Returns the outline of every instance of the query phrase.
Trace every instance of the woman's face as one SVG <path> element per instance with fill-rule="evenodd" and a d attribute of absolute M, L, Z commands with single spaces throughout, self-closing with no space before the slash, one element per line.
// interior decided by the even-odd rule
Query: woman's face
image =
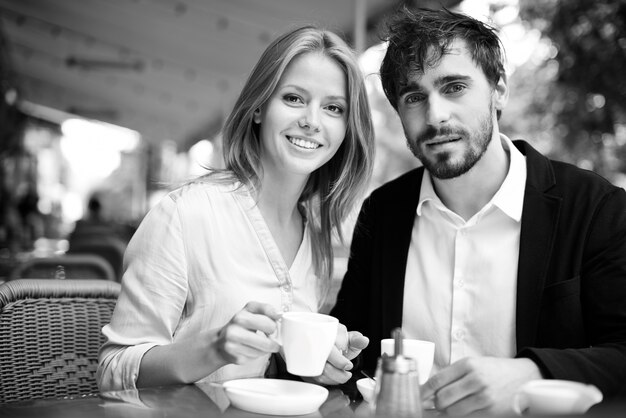
<path fill-rule="evenodd" d="M 348 97 L 346 75 L 337 63 L 321 53 L 311 52 L 296 57 L 287 67 L 274 92 L 265 105 L 254 114 L 254 121 L 260 124 L 261 157 L 264 173 L 287 174 L 306 177 L 331 159 L 337 151 L 344 139 L 347 127 Z"/>

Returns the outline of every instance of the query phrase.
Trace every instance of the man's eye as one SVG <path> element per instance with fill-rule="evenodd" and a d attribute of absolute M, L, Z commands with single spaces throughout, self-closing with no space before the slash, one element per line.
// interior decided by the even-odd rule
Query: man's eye
<path fill-rule="evenodd" d="M 413 94 L 405 97 L 405 103 L 410 104 L 418 103 L 423 101 L 424 100 L 424 96 L 420 94 Z"/>
<path fill-rule="evenodd" d="M 448 93 L 459 93 L 465 90 L 466 88 L 466 86 L 462 84 L 453 84 L 446 89 Z"/>

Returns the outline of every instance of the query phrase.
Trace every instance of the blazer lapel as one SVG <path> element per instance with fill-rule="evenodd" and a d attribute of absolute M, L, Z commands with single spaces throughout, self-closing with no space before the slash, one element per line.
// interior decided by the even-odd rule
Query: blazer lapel
<path fill-rule="evenodd" d="M 382 316 L 381 321 L 383 338 L 390 338 L 393 328 L 402 326 L 402 317 L 404 293 L 404 283 L 408 253 L 419 196 L 423 172 L 423 168 L 418 168 L 407 175 L 398 185 L 398 192 L 393 199 L 389 199 L 389 204 L 385 206 L 383 227 L 385 231 L 380 235 L 384 238 L 381 243 L 382 259 L 385 264 L 381 268 L 383 272 L 382 295 Z"/>
<path fill-rule="evenodd" d="M 525 142 L 515 141 L 516 146 L 526 155 L 528 171 L 521 224 L 520 248 L 518 270 L 516 318 L 516 334 L 518 351 L 525 347 L 534 345 L 538 326 L 538 319 L 542 293 L 546 277 L 547 270 L 553 247 L 561 205 L 561 199 L 546 192 L 555 185 L 555 177 L 549 160 L 540 154 Z"/>

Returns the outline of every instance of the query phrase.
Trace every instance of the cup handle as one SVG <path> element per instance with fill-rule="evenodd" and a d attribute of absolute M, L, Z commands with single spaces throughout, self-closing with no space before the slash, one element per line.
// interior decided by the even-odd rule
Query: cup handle
<path fill-rule="evenodd" d="M 268 336 L 269 339 L 275 342 L 280 346 L 282 347 L 283 345 L 281 332 L 282 318 L 281 318 L 276 321 L 277 323 L 277 327 L 275 332 L 269 335 Z"/>
<path fill-rule="evenodd" d="M 517 415 L 523 415 L 524 411 L 528 408 L 528 403 L 529 403 L 527 395 L 521 392 L 514 393 L 512 400 L 512 406 L 513 412 Z"/>

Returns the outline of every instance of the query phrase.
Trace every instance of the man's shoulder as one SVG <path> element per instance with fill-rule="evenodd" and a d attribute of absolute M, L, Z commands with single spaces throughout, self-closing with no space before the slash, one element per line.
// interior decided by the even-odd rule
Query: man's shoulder
<path fill-rule="evenodd" d="M 563 182 L 575 187 L 579 187 L 584 184 L 585 186 L 605 189 L 613 189 L 617 187 L 611 183 L 608 179 L 593 171 L 581 168 L 573 164 L 557 160 L 549 159 L 554 169 L 557 180 L 559 183 Z"/>
<path fill-rule="evenodd" d="M 403 197 L 411 190 L 419 191 L 419 189 L 424 171 L 424 167 L 418 167 L 402 174 L 395 178 L 386 182 L 374 190 L 370 195 L 374 198 L 383 198 L 387 199 L 395 197 Z"/>
<path fill-rule="evenodd" d="M 518 140 L 514 141 L 517 146 L 527 158 L 528 168 L 529 172 L 539 171 L 551 177 L 552 186 L 558 189 L 570 189 L 580 191 L 588 191 L 591 189 L 603 192 L 612 191 L 619 188 L 604 177 L 593 171 L 579 167 L 571 163 L 558 160 L 554 158 L 543 155 L 526 142 Z M 530 178 L 533 178 L 531 174 Z"/>

